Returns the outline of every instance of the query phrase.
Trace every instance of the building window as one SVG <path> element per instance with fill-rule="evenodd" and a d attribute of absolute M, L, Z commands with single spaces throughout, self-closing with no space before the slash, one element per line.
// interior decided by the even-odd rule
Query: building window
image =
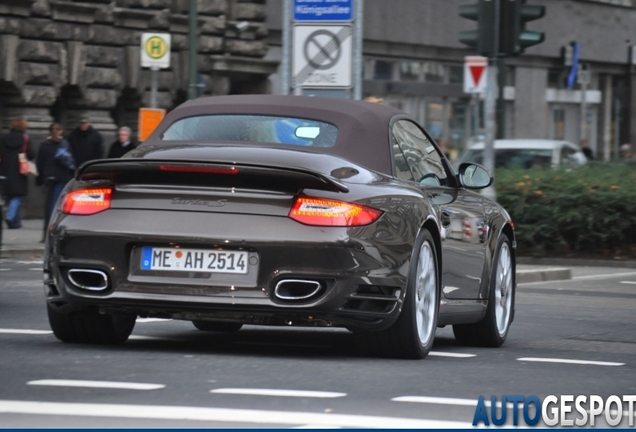
<path fill-rule="evenodd" d="M 559 140 L 565 139 L 565 109 L 558 107 L 553 107 L 553 138 Z"/>
<path fill-rule="evenodd" d="M 449 67 L 449 83 L 452 84 L 463 84 L 464 80 L 464 67 L 462 66 L 456 65 L 452 65 L 450 66 Z"/>
<path fill-rule="evenodd" d="M 448 74 L 447 69 L 448 69 L 445 65 L 435 62 L 424 62 L 422 66 L 423 66 L 424 77 L 424 81 L 428 82 L 443 83 L 448 81 L 446 78 Z"/>
<path fill-rule="evenodd" d="M 565 86 L 565 82 L 567 75 L 567 71 L 563 69 L 550 69 L 548 72 L 548 88 L 557 89 L 563 89 Z"/>
<path fill-rule="evenodd" d="M 411 61 L 400 62 L 400 81 L 418 81 L 421 79 L 422 67 L 421 62 Z"/>
<path fill-rule="evenodd" d="M 393 80 L 393 68 L 394 64 L 391 62 L 380 60 L 374 60 L 374 68 L 373 79 L 380 80 Z"/>

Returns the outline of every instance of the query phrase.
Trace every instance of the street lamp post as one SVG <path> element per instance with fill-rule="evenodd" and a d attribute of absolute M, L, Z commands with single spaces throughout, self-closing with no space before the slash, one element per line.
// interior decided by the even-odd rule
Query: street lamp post
<path fill-rule="evenodd" d="M 197 0 L 190 0 L 189 21 L 189 69 L 188 92 L 188 100 L 195 99 L 197 96 L 197 74 L 198 76 L 197 66 Z"/>

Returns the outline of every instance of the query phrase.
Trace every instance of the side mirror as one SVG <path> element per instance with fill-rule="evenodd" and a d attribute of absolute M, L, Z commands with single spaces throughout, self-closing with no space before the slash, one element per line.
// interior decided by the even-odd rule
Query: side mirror
<path fill-rule="evenodd" d="M 482 189 L 491 185 L 494 181 L 494 177 L 489 173 L 487 169 L 480 165 L 474 163 L 466 162 L 459 165 L 458 176 L 460 184 L 467 189 Z"/>

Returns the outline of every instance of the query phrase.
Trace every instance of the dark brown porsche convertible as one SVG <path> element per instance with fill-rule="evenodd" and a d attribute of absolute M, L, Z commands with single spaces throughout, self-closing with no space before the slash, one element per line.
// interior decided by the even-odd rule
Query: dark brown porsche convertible
<path fill-rule="evenodd" d="M 44 269 L 48 316 L 55 336 L 66 343 L 122 343 L 130 336 L 137 317 L 158 317 L 192 321 L 202 331 L 235 331 L 245 324 L 343 327 L 355 332 L 363 344 L 386 356 L 421 359 L 431 350 L 437 326 L 452 325 L 457 340 L 464 345 L 499 346 L 505 341 L 514 315 L 515 287 L 515 241 L 513 224 L 504 208 L 469 189 L 486 188 L 494 180 L 482 166 L 466 163 L 455 172 L 426 131 L 404 112 L 382 105 L 358 101 L 293 96 L 249 95 L 200 98 L 186 103 L 169 113 L 149 139 L 124 158 L 93 161 L 80 167 L 61 195 L 48 230 Z"/>

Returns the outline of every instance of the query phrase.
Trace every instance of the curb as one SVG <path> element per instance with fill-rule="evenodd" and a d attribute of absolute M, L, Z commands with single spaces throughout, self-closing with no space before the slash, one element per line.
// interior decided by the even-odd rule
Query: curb
<path fill-rule="evenodd" d="M 44 255 L 44 251 L 43 246 L 42 248 L 22 249 L 4 249 L 0 250 L 0 259 L 19 260 L 41 260 Z"/>
<path fill-rule="evenodd" d="M 516 275 L 516 279 L 517 283 L 525 283 L 545 281 L 566 280 L 572 279 L 572 273 L 570 268 L 553 268 L 551 269 L 527 270 L 517 270 Z"/>
<path fill-rule="evenodd" d="M 636 260 L 618 260 L 596 259 L 559 258 L 545 258 L 523 257 L 517 257 L 516 262 L 518 264 L 535 265 L 543 265 L 576 266 L 602 267 L 623 268 L 636 268 Z"/>

